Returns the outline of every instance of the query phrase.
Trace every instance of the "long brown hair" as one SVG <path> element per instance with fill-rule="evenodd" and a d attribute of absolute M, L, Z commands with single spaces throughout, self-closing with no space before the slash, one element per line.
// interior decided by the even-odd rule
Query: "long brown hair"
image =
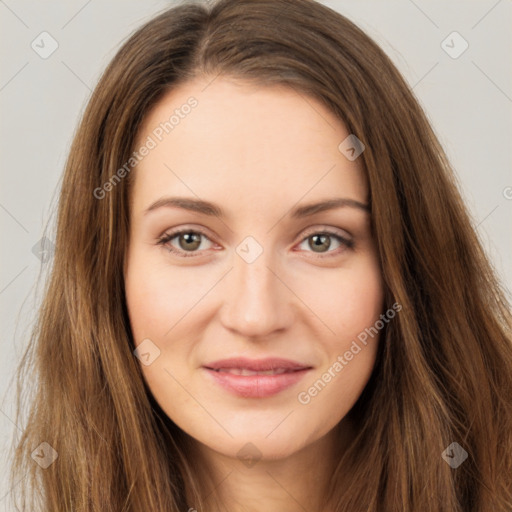
<path fill-rule="evenodd" d="M 136 357 L 124 298 L 123 261 L 128 242 L 129 194 L 133 171 L 97 198 L 99 190 L 130 160 L 140 123 L 167 91 L 199 75 L 213 79 L 221 74 L 266 87 L 281 83 L 324 103 L 367 148 L 360 157 L 369 182 L 372 223 L 385 285 L 386 310 L 396 301 L 404 308 L 383 332 L 373 375 L 351 412 L 358 432 L 331 479 L 329 511 L 503 512 L 512 510 L 512 345 L 510 308 L 473 228 L 446 157 L 413 94 L 384 52 L 353 23 L 329 8 L 310 0 L 221 0 L 210 5 L 188 2 L 163 12 L 133 34 L 113 59 L 95 88 L 72 144 L 63 180 L 58 211 L 55 256 L 38 321 L 19 369 L 19 392 L 34 383 L 26 426 L 16 446 L 12 481 L 30 489 L 18 504 L 22 510 L 172 512 L 187 510 L 184 488 L 188 484 L 197 510 L 212 509 L 190 456 L 189 440 L 158 407 L 146 386 Z M 59 454 L 47 470 L 34 463 L 30 454 L 44 440 Z M 469 454 L 466 460 L 454 470 L 441 455 L 454 441 Z M 19 419 L 24 404 L 19 400 Z"/>

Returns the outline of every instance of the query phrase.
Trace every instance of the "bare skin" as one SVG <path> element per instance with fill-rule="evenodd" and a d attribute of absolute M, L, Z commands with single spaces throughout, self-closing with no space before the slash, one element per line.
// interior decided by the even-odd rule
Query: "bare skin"
<path fill-rule="evenodd" d="M 319 102 L 285 87 L 261 88 L 223 77 L 196 79 L 168 93 L 147 117 L 138 135 L 138 147 L 155 134 L 154 130 L 193 95 L 198 104 L 137 164 L 132 198 L 130 242 L 125 261 L 127 305 L 136 346 L 148 339 L 160 352 L 150 364 L 141 366 L 151 393 L 168 416 L 195 441 L 196 461 L 203 461 L 211 483 L 203 485 L 213 512 L 215 499 L 230 511 L 304 512 L 322 509 L 326 490 L 340 453 L 355 435 L 346 417 L 366 385 L 374 367 L 378 343 L 377 336 L 348 360 L 344 356 L 364 329 L 374 324 L 383 310 L 383 290 L 376 249 L 370 231 L 370 213 L 354 203 L 294 219 L 290 212 L 304 205 L 338 197 L 366 205 L 369 190 L 358 160 L 350 161 L 337 147 L 349 134 L 341 122 Z M 310 368 L 298 382 L 274 395 L 256 398 L 241 396 L 220 386 L 204 366 L 212 361 L 237 356 L 258 359 L 273 357 L 292 359 Z M 215 203 L 226 216 L 209 215 L 174 206 L 162 206 L 144 213 L 152 204 L 165 197 L 182 197 Z M 163 244 L 158 240 L 180 228 L 197 235 L 177 235 Z M 325 385 L 318 391 L 308 391 L 320 378 Z M 346 364 L 335 366 L 341 355 Z"/>

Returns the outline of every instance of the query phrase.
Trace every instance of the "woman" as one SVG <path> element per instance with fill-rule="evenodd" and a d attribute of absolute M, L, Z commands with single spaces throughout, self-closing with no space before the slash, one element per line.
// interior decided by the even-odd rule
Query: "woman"
<path fill-rule="evenodd" d="M 221 0 L 211 6 L 189 3 L 167 10 L 140 29 L 123 45 L 96 87 L 71 148 L 61 194 L 54 266 L 31 349 L 21 366 L 20 379 L 33 365 L 39 383 L 28 425 L 17 448 L 14 475 L 30 474 L 34 490 L 40 481 L 42 510 L 113 511 L 243 510 L 378 511 L 506 511 L 512 509 L 512 353 L 510 309 L 473 229 L 444 154 L 409 88 L 384 53 L 349 20 L 322 5 L 306 0 Z"/>

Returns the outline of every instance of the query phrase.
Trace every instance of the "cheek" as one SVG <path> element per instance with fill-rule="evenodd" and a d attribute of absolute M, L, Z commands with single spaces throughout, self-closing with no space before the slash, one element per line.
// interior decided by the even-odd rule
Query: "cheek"
<path fill-rule="evenodd" d="M 203 279 L 193 278 L 187 269 L 165 265 L 165 259 L 159 251 L 155 251 L 159 257 L 149 257 L 143 253 L 134 253 L 127 268 L 125 277 L 126 299 L 132 330 L 136 344 L 151 334 L 163 340 L 172 328 L 183 318 L 200 299 L 205 292 Z"/>
<path fill-rule="evenodd" d="M 179 383 L 188 381 L 190 377 L 188 364 L 184 364 L 188 359 L 190 350 L 186 335 L 187 323 L 193 315 L 192 306 L 198 302 L 198 294 L 204 295 L 204 287 L 196 286 L 184 269 L 165 265 L 165 258 L 158 258 L 137 248 L 133 250 L 126 268 L 125 277 L 126 300 L 134 343 L 141 354 L 150 352 L 150 360 L 145 364 L 141 358 L 142 374 L 154 397 L 169 417 L 175 418 L 180 410 L 187 410 L 194 421 L 201 418 L 190 397 L 183 389 Z"/>
<path fill-rule="evenodd" d="M 323 331 L 332 334 L 325 337 L 332 349 L 339 349 L 348 341 L 356 337 L 366 328 L 374 324 L 382 312 L 383 304 L 383 284 L 378 262 L 375 255 L 371 254 L 359 260 L 351 267 L 330 270 L 324 274 L 317 273 L 306 279 L 302 277 L 296 281 L 302 284 L 299 292 L 311 310 L 326 327 Z"/>
<path fill-rule="evenodd" d="M 366 328 L 374 324 L 382 312 L 383 302 L 383 295 L 380 274 L 372 268 L 368 268 L 366 271 L 359 274 L 355 273 L 349 276 L 343 283 L 341 291 L 339 292 L 337 306 L 337 313 L 334 330 L 344 339 L 348 337 L 353 338 L 357 336 Z"/>
<path fill-rule="evenodd" d="M 320 338 L 326 357 L 322 366 L 309 381 L 305 382 L 297 397 L 298 402 L 311 414 L 323 417 L 325 430 L 333 427 L 351 408 L 360 396 L 370 377 L 375 363 L 381 329 L 374 326 L 383 324 L 380 320 L 383 306 L 383 293 L 382 280 L 377 260 L 372 255 L 357 268 L 340 271 L 337 276 L 328 282 L 324 283 L 323 292 L 314 295 L 316 309 L 333 332 Z"/>

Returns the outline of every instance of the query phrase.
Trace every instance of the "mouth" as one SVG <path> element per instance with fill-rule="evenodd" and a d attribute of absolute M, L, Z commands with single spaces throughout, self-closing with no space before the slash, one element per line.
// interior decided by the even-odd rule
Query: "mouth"
<path fill-rule="evenodd" d="M 299 382 L 312 367 L 293 361 L 275 358 L 269 358 L 262 360 L 251 360 L 243 358 L 237 358 L 206 364 L 203 368 L 212 380 L 224 389 L 238 396 L 246 398 L 265 398 L 281 392 Z"/>
<path fill-rule="evenodd" d="M 259 371 L 255 371 L 244 368 L 219 368 L 221 369 L 206 368 L 216 372 L 223 373 L 228 373 L 234 375 L 250 376 L 253 375 L 276 375 L 298 371 L 301 371 L 302 369 L 291 370 L 283 369 L 284 368 L 269 370 Z"/>

